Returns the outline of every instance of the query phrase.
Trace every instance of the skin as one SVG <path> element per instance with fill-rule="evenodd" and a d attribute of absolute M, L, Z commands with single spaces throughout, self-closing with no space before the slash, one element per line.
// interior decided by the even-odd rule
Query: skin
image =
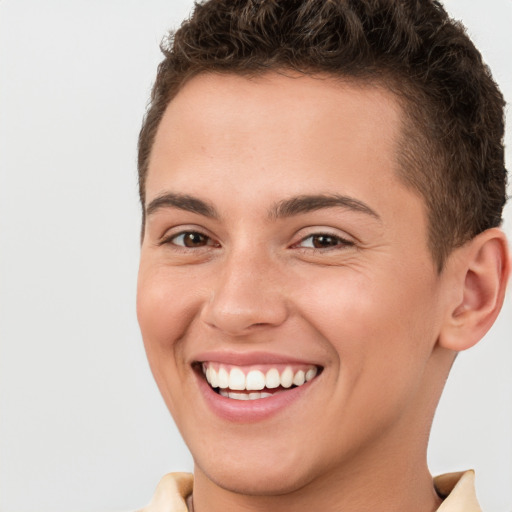
<path fill-rule="evenodd" d="M 455 251 L 439 275 L 427 246 L 427 219 L 423 200 L 398 179 L 395 148 L 400 136 L 401 110 L 392 94 L 379 88 L 308 77 L 291 77 L 273 73 L 252 79 L 229 75 L 201 75 L 191 80 L 169 104 L 154 143 L 147 181 L 147 217 L 142 246 L 138 290 L 138 317 L 152 371 L 166 403 L 195 459 L 194 511 L 238 510 L 344 510 L 435 511 L 439 504 L 426 463 L 426 449 L 431 420 L 454 355 L 453 311 L 464 302 L 468 260 L 478 252 L 471 246 Z M 212 350 L 240 354 L 262 352 L 313 362 L 324 369 L 301 398 L 265 420 L 240 424 L 217 416 L 207 405 L 198 387 L 193 364 L 199 353 Z M 280 201 L 310 195 L 350 197 L 371 210 L 349 205 L 329 205 L 315 210 L 276 215 Z M 171 201 L 154 201 L 168 193 L 191 196 L 207 204 L 216 215 Z M 198 244 L 185 248 L 182 232 L 202 233 Z M 476 284 L 473 298 L 482 296 Z M 494 244 L 503 253 L 503 242 Z"/>

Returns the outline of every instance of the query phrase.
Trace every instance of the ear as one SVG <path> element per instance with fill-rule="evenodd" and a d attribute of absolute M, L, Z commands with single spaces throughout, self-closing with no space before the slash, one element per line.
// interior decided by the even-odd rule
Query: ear
<path fill-rule="evenodd" d="M 449 258 L 445 271 L 450 274 L 448 281 L 450 288 L 451 302 L 448 307 L 438 343 L 442 347 L 455 351 L 465 350 L 476 344 L 487 332 L 493 324 L 501 309 L 504 299 L 506 286 L 512 263 L 510 259 L 506 237 L 500 229 L 494 228 L 482 232 L 462 247 L 453 251 Z"/>

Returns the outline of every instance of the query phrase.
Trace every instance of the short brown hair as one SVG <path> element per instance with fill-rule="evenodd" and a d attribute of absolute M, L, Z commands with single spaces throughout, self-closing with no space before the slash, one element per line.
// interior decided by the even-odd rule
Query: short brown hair
<path fill-rule="evenodd" d="M 503 143 L 504 121 L 504 100 L 480 54 L 466 34 L 463 26 L 449 17 L 439 2 L 434 0 L 211 0 L 196 4 L 192 16 L 160 45 L 165 59 L 160 63 L 149 106 L 140 132 L 138 163 L 140 197 L 144 209 L 146 176 L 155 135 L 167 105 L 189 79 L 201 73 L 231 73 L 252 76 L 275 70 L 289 70 L 313 76 L 320 74 L 384 86 L 395 94 L 401 103 L 405 114 L 402 139 L 398 150 L 399 174 L 404 182 L 420 193 L 426 202 L 429 220 L 429 247 L 440 271 L 449 252 L 486 229 L 500 225 L 503 207 L 506 201 L 506 175 Z"/>

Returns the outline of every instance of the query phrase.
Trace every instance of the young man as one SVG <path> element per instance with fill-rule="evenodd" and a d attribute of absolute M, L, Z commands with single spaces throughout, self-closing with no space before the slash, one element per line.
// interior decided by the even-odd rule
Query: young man
<path fill-rule="evenodd" d="M 394 511 L 478 511 L 470 472 L 432 479 L 426 464 L 427 441 L 434 412 L 456 353 L 477 343 L 493 323 L 501 307 L 510 266 L 505 237 L 499 227 L 506 196 L 506 173 L 503 161 L 503 99 L 477 52 L 460 25 L 450 20 L 438 2 L 393 0 L 259 1 L 212 0 L 199 5 L 166 46 L 140 137 L 139 155 L 140 191 L 144 214 L 138 294 L 138 316 L 150 365 L 160 390 L 195 460 L 194 478 L 180 473 L 163 478 L 147 511 Z"/>

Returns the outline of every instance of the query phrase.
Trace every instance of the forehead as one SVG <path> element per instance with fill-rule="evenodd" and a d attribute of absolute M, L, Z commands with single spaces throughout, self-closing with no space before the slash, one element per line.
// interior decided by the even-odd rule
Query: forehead
<path fill-rule="evenodd" d="M 379 84 L 347 77 L 337 77 L 325 74 L 306 75 L 295 72 L 270 72 L 253 76 L 247 76 L 228 73 L 202 73 L 189 80 L 179 91 L 168 106 L 167 111 L 181 112 L 180 107 L 185 107 L 191 115 L 195 112 L 188 109 L 194 104 L 205 114 L 214 111 L 220 102 L 226 107 L 239 105 L 241 99 L 245 106 L 243 114 L 252 114 L 257 117 L 267 114 L 274 118 L 301 102 L 303 109 L 317 111 L 322 115 L 326 110 L 334 114 L 338 112 L 348 112 L 356 110 L 359 117 L 371 112 L 372 116 L 400 117 L 400 108 L 394 95 L 387 89 Z M 226 110 L 221 119 L 229 118 L 230 110 Z M 343 96 L 351 96 L 349 101 L 344 100 Z M 272 111 L 266 111 L 264 106 L 271 107 Z M 337 109 L 333 112 L 333 104 L 337 104 Z M 254 110 L 255 103 L 259 107 Z M 206 117 L 205 121 L 212 121 Z"/>
<path fill-rule="evenodd" d="M 196 163 L 195 170 L 205 167 L 207 160 L 221 162 L 224 168 L 255 166 L 255 170 L 270 170 L 276 178 L 290 165 L 298 168 L 308 165 L 311 170 L 353 168 L 364 166 L 370 160 L 383 168 L 396 168 L 395 147 L 400 134 L 401 110 L 392 93 L 381 87 L 324 77 L 292 76 L 271 73 L 255 78 L 249 78 L 227 74 L 211 74 L 199 75 L 187 83 L 169 104 L 158 129 L 150 161 L 147 191 L 150 195 L 156 171 L 163 167 L 177 169 L 182 165 Z"/>

